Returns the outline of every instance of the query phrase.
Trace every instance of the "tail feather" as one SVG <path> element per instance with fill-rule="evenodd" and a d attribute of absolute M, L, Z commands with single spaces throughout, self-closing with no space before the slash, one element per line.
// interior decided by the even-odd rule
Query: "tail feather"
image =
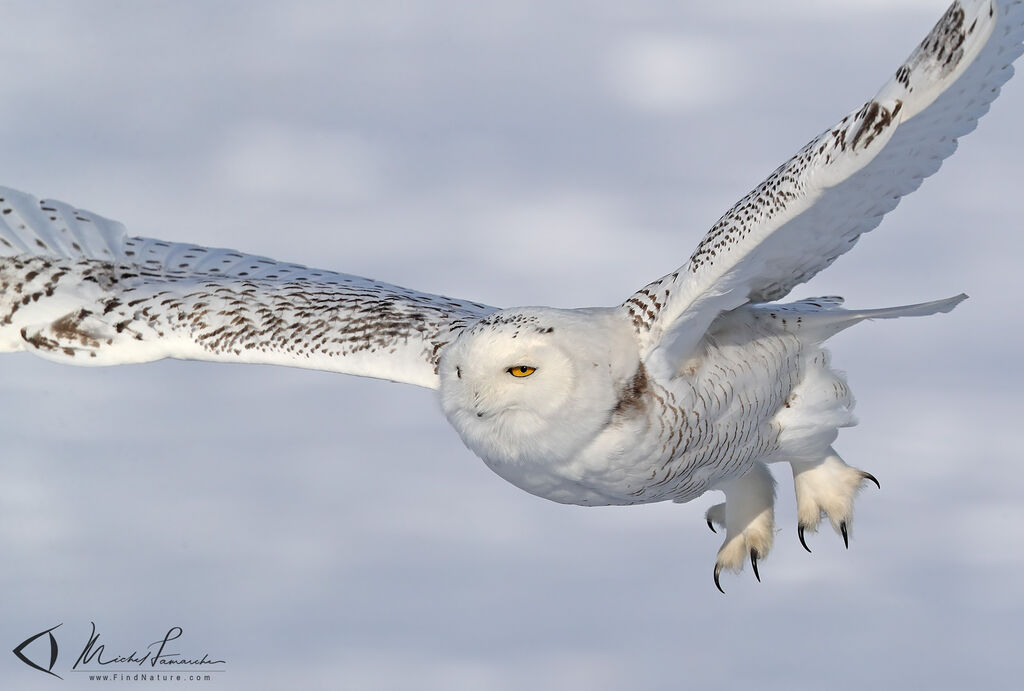
<path fill-rule="evenodd" d="M 959 304 L 968 298 L 967 294 L 962 293 L 955 296 L 943 299 L 921 303 L 893 307 L 864 310 L 855 310 L 848 313 L 847 317 L 859 320 L 866 319 L 885 319 L 909 316 L 927 316 L 939 313 L 947 313 L 951 311 Z"/>
<path fill-rule="evenodd" d="M 927 316 L 939 313 L 948 313 L 969 296 L 962 294 L 939 300 L 885 308 L 851 310 L 840 307 L 842 299 L 837 297 L 811 298 L 787 304 L 762 304 L 749 306 L 760 318 L 768 317 L 788 330 L 797 331 L 815 341 L 821 342 L 841 331 L 865 320 Z"/>

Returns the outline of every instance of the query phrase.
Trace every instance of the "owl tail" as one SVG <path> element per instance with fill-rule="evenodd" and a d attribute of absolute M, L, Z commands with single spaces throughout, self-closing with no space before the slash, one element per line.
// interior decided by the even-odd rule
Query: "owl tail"
<path fill-rule="evenodd" d="M 924 316 L 949 312 L 969 296 L 962 294 L 935 301 L 884 308 L 861 310 L 850 310 L 840 307 L 843 300 L 837 297 L 812 298 L 782 305 L 766 304 L 751 306 L 761 320 L 767 318 L 778 324 L 782 329 L 799 333 L 810 340 L 820 343 L 839 332 L 864 320 Z"/>

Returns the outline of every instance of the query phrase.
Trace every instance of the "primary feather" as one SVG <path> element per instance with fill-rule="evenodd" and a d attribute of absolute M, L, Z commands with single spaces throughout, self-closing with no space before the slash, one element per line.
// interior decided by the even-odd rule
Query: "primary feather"
<path fill-rule="evenodd" d="M 483 305 L 424 293 L 352 275 L 314 269 L 233 251 L 129 236 L 120 224 L 53 200 L 39 200 L 11 189 L 0 190 L 0 284 L 0 347 L 9 350 L 27 349 L 50 359 L 85 365 L 108 365 L 157 360 L 165 357 L 285 365 L 361 375 L 437 388 L 440 351 L 466 323 L 494 310 Z"/>
<path fill-rule="evenodd" d="M 917 189 L 956 150 L 958 139 L 974 129 L 1013 72 L 1012 62 L 1024 51 L 1024 10 L 1020 2 L 971 1 L 954 2 L 931 32 L 874 97 L 816 137 L 726 212 L 707 233 L 685 265 L 639 290 L 623 304 L 634 324 L 644 353 L 665 367 L 686 354 L 719 313 L 747 303 L 778 300 L 825 268 L 854 245 L 861 234 L 874 229 L 905 195 Z"/>

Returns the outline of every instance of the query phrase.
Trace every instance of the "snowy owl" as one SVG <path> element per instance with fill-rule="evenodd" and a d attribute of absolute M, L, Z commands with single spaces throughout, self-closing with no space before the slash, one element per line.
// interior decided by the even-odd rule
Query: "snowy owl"
<path fill-rule="evenodd" d="M 848 542 L 856 493 L 875 477 L 845 463 L 832 446 L 840 427 L 851 425 L 853 400 L 843 377 L 831 368 L 824 341 L 864 319 L 927 315 L 952 310 L 965 296 L 897 307 L 848 311 L 836 296 L 774 303 L 826 267 L 941 166 L 997 96 L 1023 46 L 1024 10 L 1021 0 L 965 0 L 952 5 L 927 37 L 872 98 L 808 143 L 723 215 L 679 269 L 648 284 L 616 306 L 567 310 L 542 307 L 497 308 L 233 251 L 129 236 L 120 224 L 70 205 L 0 188 L 0 350 L 27 351 L 61 363 L 107 366 L 171 358 L 287 365 L 380 378 L 437 389 L 444 414 L 466 444 L 495 473 L 525 491 L 556 502 L 588 506 L 690 501 L 713 489 L 724 493 L 726 501 L 706 511 L 707 524 L 725 530 L 712 575 L 719 590 L 721 570 L 741 570 L 749 559 L 754 575 L 773 544 L 775 484 L 767 464 L 785 462 L 792 468 L 797 506 L 797 535 L 802 545 L 824 518 Z"/>

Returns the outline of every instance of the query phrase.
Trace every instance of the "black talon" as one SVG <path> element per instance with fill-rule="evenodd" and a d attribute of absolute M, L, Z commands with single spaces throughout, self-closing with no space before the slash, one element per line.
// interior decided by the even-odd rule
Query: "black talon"
<path fill-rule="evenodd" d="M 757 559 L 757 554 L 755 550 L 751 548 L 750 553 L 750 558 L 753 570 L 754 575 L 758 582 L 762 582 L 761 581 L 758 570 Z"/>
<path fill-rule="evenodd" d="M 709 528 L 712 532 L 717 534 L 717 531 L 714 526 L 711 520 L 709 518 L 705 520 Z"/>
<path fill-rule="evenodd" d="M 878 489 L 880 489 L 880 484 L 876 477 L 871 474 L 861 470 L 862 479 L 869 480 L 875 484 Z"/>
<path fill-rule="evenodd" d="M 717 589 L 723 594 L 725 594 L 720 584 L 719 577 L 721 570 L 721 568 L 717 563 L 714 570 L 714 582 Z"/>
<path fill-rule="evenodd" d="M 849 542 L 847 526 L 845 521 L 840 521 L 840 531 L 843 538 L 846 549 L 849 547 Z"/>
<path fill-rule="evenodd" d="M 799 540 L 801 544 L 808 553 L 812 552 L 805 541 L 804 531 L 805 529 L 803 525 L 798 525 L 798 534 Z"/>

